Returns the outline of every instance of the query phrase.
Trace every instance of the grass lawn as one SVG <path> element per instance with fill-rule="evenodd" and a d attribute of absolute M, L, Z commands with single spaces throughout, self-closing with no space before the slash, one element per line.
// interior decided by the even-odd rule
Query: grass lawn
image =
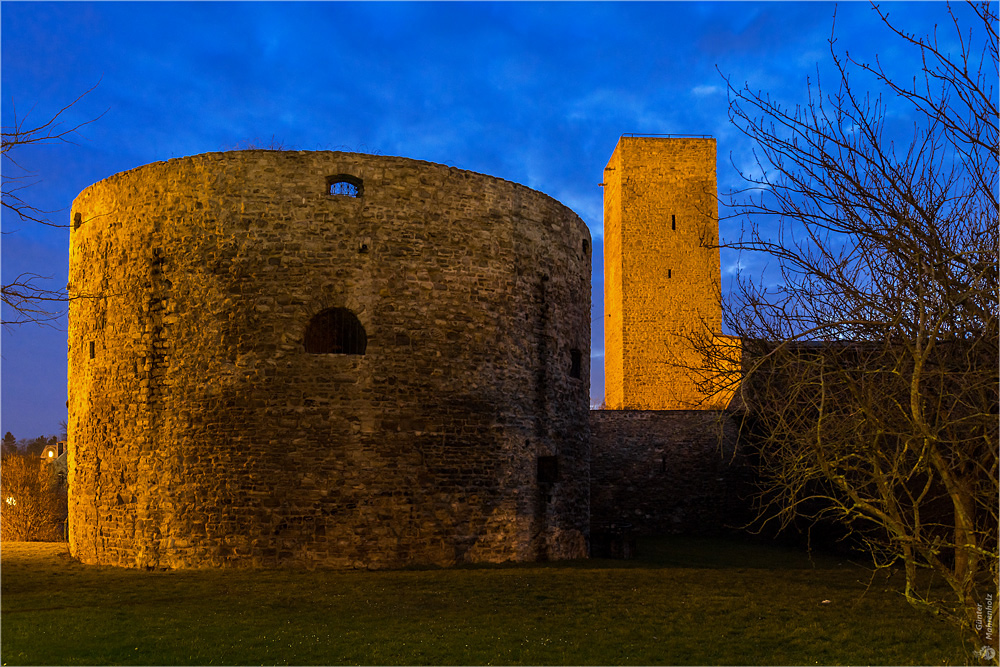
<path fill-rule="evenodd" d="M 558 563 L 431 570 L 379 571 L 214 570 L 150 572 L 81 565 L 69 558 L 65 543 L 3 543 L 0 576 L 0 660 L 4 664 L 155 664 L 369 664 L 602 664 L 677 665 L 746 664 L 963 664 L 972 660 L 948 625 L 911 609 L 898 594 L 857 566 L 827 556 L 811 559 L 797 552 L 727 540 L 666 538 L 640 543 L 640 558 L 632 561 L 588 560 Z"/>

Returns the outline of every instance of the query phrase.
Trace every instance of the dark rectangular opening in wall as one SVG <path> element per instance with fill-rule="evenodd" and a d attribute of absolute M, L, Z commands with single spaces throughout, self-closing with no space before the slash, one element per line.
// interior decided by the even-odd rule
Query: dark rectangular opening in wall
<path fill-rule="evenodd" d="M 668 278 L 672 278 L 672 269 L 668 269 Z"/>
<path fill-rule="evenodd" d="M 570 351 L 571 355 L 571 360 L 570 377 L 580 380 L 582 371 L 582 352 L 578 349 L 573 349 Z"/>
<path fill-rule="evenodd" d="M 89 345 L 89 358 L 94 360 L 95 356 L 95 342 L 90 340 Z"/>
<path fill-rule="evenodd" d="M 675 215 L 671 215 L 671 228 L 672 230 L 676 230 L 676 224 Z"/>
<path fill-rule="evenodd" d="M 537 460 L 537 482 L 540 484 L 552 484 L 558 481 L 558 457 L 554 456 L 540 456 Z"/>

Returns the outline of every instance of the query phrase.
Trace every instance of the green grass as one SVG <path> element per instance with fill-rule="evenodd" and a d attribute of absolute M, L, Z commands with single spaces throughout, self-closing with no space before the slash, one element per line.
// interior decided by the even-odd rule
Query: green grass
<path fill-rule="evenodd" d="M 266 570 L 146 572 L 82 565 L 69 558 L 65 544 L 3 544 L 0 578 L 0 660 L 5 664 L 648 664 L 956 664 L 969 660 L 951 627 L 912 609 L 880 579 L 874 585 L 865 569 L 827 557 L 812 560 L 796 552 L 723 540 L 663 539 L 640 544 L 641 558 L 633 561 L 588 560 L 563 563 L 382 572 Z"/>

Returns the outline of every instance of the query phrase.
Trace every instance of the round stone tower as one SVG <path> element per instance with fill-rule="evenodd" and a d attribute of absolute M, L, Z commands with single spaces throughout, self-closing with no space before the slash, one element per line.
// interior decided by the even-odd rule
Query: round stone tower
<path fill-rule="evenodd" d="M 112 176 L 82 191 L 73 204 L 70 258 L 69 411 L 70 549 L 83 562 L 154 568 L 278 565 L 372 567 L 569 558 L 586 556 L 589 508 L 590 234 L 573 212 L 543 193 L 489 176 L 410 159 L 335 152 L 242 151 L 213 153 L 155 163 Z"/>

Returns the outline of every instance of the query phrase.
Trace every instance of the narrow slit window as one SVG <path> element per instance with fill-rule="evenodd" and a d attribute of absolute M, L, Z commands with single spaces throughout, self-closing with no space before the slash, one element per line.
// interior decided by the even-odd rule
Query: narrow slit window
<path fill-rule="evenodd" d="M 559 473 L 558 458 L 555 456 L 540 456 L 537 460 L 537 482 L 540 484 L 552 484 L 558 481 Z"/>
<path fill-rule="evenodd" d="M 89 345 L 89 358 L 94 360 L 95 356 L 95 342 L 90 340 Z"/>
<path fill-rule="evenodd" d="M 668 279 L 671 278 L 672 278 L 672 269 L 668 269 Z"/>
<path fill-rule="evenodd" d="M 570 374 L 571 378 L 579 379 L 581 378 L 582 368 L 582 352 L 578 349 L 572 349 L 570 352 L 571 357 Z"/>
<path fill-rule="evenodd" d="M 363 326 L 354 313 L 345 308 L 333 308 L 322 311 L 313 317 L 307 327 L 303 342 L 306 353 L 315 354 L 341 354 L 364 355 L 367 347 L 367 335 Z"/>
<path fill-rule="evenodd" d="M 327 182 L 328 192 L 330 196 L 354 198 L 362 197 L 363 185 L 361 179 L 347 175 L 338 175 L 329 177 Z"/>
<path fill-rule="evenodd" d="M 672 230 L 676 230 L 676 222 L 675 215 L 671 215 L 671 228 Z"/>

